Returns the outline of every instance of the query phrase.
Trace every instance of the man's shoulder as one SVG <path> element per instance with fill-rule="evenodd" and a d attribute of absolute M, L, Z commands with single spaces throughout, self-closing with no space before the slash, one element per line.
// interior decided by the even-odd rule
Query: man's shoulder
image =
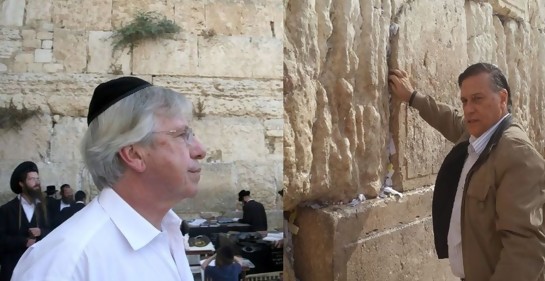
<path fill-rule="evenodd" d="M 12 199 L 0 206 L 0 210 L 3 210 L 11 208 L 13 206 L 17 205 L 19 200 L 17 199 L 19 198 L 15 197 Z"/>
<path fill-rule="evenodd" d="M 507 160 L 514 161 L 520 160 L 521 161 L 527 161 L 536 160 L 541 162 L 544 161 L 542 156 L 535 148 L 532 142 L 526 133 L 519 124 L 514 123 L 505 130 L 497 145 L 498 156 Z"/>

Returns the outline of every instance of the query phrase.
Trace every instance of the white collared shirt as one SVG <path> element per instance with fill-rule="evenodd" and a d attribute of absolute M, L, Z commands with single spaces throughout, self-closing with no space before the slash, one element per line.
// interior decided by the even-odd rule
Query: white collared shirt
<path fill-rule="evenodd" d="M 87 281 L 118 280 L 168 280 L 186 281 L 193 280 L 183 243 L 183 239 L 180 229 L 181 220 L 171 209 L 164 217 L 161 224 L 162 231 L 157 229 L 140 215 L 111 188 L 105 188 L 91 203 L 62 224 L 38 243 L 29 248 L 20 259 L 13 273 L 12 281 L 29 280 L 83 280 Z"/>
<path fill-rule="evenodd" d="M 35 203 L 31 203 L 26 200 L 21 194 L 18 194 L 17 196 L 21 203 L 23 210 L 28 221 L 29 222 L 31 221 L 34 214 L 35 209 L 36 205 Z M 39 202 L 39 200 L 36 201 Z"/>
<path fill-rule="evenodd" d="M 461 225 L 461 207 L 464 187 L 468 172 L 476 162 L 480 155 L 484 150 L 492 135 L 496 130 L 498 126 L 510 113 L 501 118 L 498 122 L 479 137 L 470 136 L 468 150 L 468 156 L 465 161 L 460 177 L 452 211 L 448 236 L 448 246 L 449 260 L 452 272 L 456 277 L 465 278 L 465 274 L 463 264 L 462 248 Z"/>
<path fill-rule="evenodd" d="M 60 205 L 60 210 L 61 212 L 64 208 L 69 207 L 70 207 L 70 204 L 67 204 L 62 201 L 62 200 L 61 198 Z"/>

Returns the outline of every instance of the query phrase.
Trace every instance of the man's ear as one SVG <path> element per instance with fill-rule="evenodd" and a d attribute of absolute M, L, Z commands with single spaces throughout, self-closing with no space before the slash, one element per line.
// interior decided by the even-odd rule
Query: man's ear
<path fill-rule="evenodd" d="M 143 157 L 143 151 L 140 146 L 134 145 L 130 145 L 122 148 L 118 153 L 119 156 L 128 168 L 140 173 L 144 171 L 146 167 Z"/>
<path fill-rule="evenodd" d="M 501 105 L 505 107 L 506 111 L 508 107 L 508 93 L 506 89 L 503 89 L 499 91 L 500 101 Z"/>

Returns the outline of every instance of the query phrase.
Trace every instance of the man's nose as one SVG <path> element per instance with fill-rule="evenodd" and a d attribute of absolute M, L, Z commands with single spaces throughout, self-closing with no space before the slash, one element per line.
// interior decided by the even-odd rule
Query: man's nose
<path fill-rule="evenodd" d="M 204 158 L 206 155 L 206 150 L 204 146 L 197 137 L 191 145 L 190 148 L 190 155 L 192 159 L 204 159 Z"/>

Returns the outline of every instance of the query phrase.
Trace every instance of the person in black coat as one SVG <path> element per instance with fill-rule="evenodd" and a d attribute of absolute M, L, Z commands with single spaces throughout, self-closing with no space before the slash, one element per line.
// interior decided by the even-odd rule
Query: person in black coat
<path fill-rule="evenodd" d="M 86 195 L 84 191 L 79 190 L 75 194 L 75 203 L 61 210 L 55 222 L 55 227 L 59 226 L 61 224 L 67 220 L 76 213 L 85 207 Z"/>
<path fill-rule="evenodd" d="M 250 224 L 252 231 L 267 231 L 267 218 L 264 206 L 260 203 L 254 200 L 250 196 L 250 191 L 242 190 L 238 193 L 239 197 L 238 199 L 243 205 L 243 218 L 238 220 L 240 221 L 238 222 Z"/>
<path fill-rule="evenodd" d="M 39 178 L 38 169 L 35 163 L 27 161 L 17 166 L 11 175 L 10 184 L 11 189 L 17 196 L 12 200 L 0 207 L 0 281 L 9 281 L 16 265 L 20 258 L 28 247 L 41 240 L 49 231 L 49 221 L 45 204 L 40 203 L 45 201 L 41 188 Z"/>

